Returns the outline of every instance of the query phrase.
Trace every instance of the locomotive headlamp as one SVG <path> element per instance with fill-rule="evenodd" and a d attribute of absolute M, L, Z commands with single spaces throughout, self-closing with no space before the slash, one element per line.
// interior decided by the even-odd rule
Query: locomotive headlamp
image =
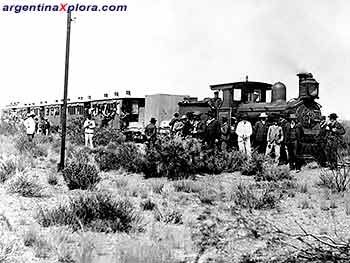
<path fill-rule="evenodd" d="M 300 98 L 304 99 L 313 99 L 318 98 L 319 87 L 319 83 L 314 79 L 309 77 L 302 81 L 301 80 L 300 87 Z"/>

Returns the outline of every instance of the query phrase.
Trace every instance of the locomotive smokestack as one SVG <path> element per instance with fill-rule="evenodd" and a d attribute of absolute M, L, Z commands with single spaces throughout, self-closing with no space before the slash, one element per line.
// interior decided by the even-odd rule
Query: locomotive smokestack
<path fill-rule="evenodd" d="M 305 72 L 297 74 L 297 75 L 299 78 L 299 99 L 311 99 L 318 98 L 318 89 L 319 85 L 317 81 L 314 79 L 312 74 L 310 73 L 303 73 Z"/>
<path fill-rule="evenodd" d="M 302 81 L 306 80 L 308 78 L 313 78 L 313 75 L 311 73 L 301 72 L 302 73 L 298 73 L 297 75 L 299 78 L 299 88 L 300 86 Z"/>

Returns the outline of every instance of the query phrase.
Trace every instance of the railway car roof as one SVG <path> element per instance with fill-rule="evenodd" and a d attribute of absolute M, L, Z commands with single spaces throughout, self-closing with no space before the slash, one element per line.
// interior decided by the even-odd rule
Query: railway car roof
<path fill-rule="evenodd" d="M 243 81 L 241 82 L 226 83 L 220 84 L 210 85 L 211 90 L 222 90 L 238 88 L 246 89 L 250 89 L 254 88 L 259 89 L 271 90 L 272 84 L 261 82 L 247 81 Z"/>

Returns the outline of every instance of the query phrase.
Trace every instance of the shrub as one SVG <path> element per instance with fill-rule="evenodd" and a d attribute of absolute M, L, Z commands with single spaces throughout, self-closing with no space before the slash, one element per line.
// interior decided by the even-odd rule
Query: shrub
<path fill-rule="evenodd" d="M 62 170 L 63 177 L 67 185 L 70 190 L 81 189 L 85 190 L 94 187 L 97 183 L 101 181 L 101 178 L 95 166 L 88 163 L 83 159 L 72 161 L 67 164 L 67 166 Z"/>
<path fill-rule="evenodd" d="M 156 204 L 150 199 L 145 199 L 147 200 L 142 201 L 140 204 L 141 209 L 144 210 L 154 210 L 156 208 Z"/>
<path fill-rule="evenodd" d="M 16 173 L 16 165 L 17 167 L 16 160 L 13 158 L 9 158 L 7 159 L 0 159 L 0 183 L 3 183 Z"/>
<path fill-rule="evenodd" d="M 251 184 L 248 185 L 240 183 L 237 187 L 234 194 L 234 200 L 236 205 L 242 208 L 255 209 L 270 209 L 275 207 L 277 203 L 281 198 L 279 194 L 275 192 L 274 187 L 269 184 L 266 184 L 265 187 L 257 187 L 257 185 Z"/>
<path fill-rule="evenodd" d="M 10 122 L 0 121 L 0 134 L 6 135 L 7 136 L 11 135 L 15 135 L 23 132 L 25 128 L 24 125 L 17 123 L 14 122 Z"/>
<path fill-rule="evenodd" d="M 169 223 L 176 224 L 182 224 L 183 222 L 183 216 L 181 212 L 178 209 L 170 207 L 163 207 L 163 209 L 159 209 L 157 206 L 155 210 L 154 208 L 154 215 L 156 220 L 162 222 L 169 224 Z"/>
<path fill-rule="evenodd" d="M 190 138 L 186 139 L 178 138 L 162 138 L 152 146 L 146 148 L 146 159 L 142 170 L 146 177 L 159 177 L 164 176 L 170 179 L 188 178 L 188 177 L 196 173 L 196 156 L 199 156 L 201 148 L 200 143 L 196 139 Z"/>
<path fill-rule="evenodd" d="M 15 193 L 19 194 L 24 197 L 42 197 L 43 195 L 43 189 L 41 185 L 37 183 L 37 181 L 30 177 L 22 174 L 14 178 L 10 183 L 8 188 L 8 192 L 11 193 Z"/>
<path fill-rule="evenodd" d="M 34 147 L 35 143 L 32 141 L 30 142 L 27 137 L 28 136 L 22 135 L 16 137 L 14 143 L 15 141 L 15 148 L 21 153 L 25 153 L 30 152 L 33 147 Z"/>
<path fill-rule="evenodd" d="M 22 154 L 28 154 L 32 155 L 36 157 L 47 157 L 48 153 L 48 151 L 47 146 L 40 144 L 36 143 L 35 140 L 34 140 L 30 142 L 27 137 L 26 135 L 21 135 L 16 138 L 15 139 L 15 148 Z"/>
<path fill-rule="evenodd" d="M 199 173 L 210 174 L 219 174 L 224 171 L 227 165 L 227 163 L 226 154 L 222 153 L 218 151 L 206 150 L 208 151 L 203 151 L 197 158 L 196 163 L 195 172 Z"/>
<path fill-rule="evenodd" d="M 234 151 L 227 153 L 226 156 L 225 155 L 226 165 L 225 170 L 229 172 L 233 172 L 243 170 L 241 169 L 245 167 L 248 160 L 248 156 L 245 154 L 239 151 Z"/>
<path fill-rule="evenodd" d="M 143 165 L 143 157 L 141 153 L 137 147 L 134 143 L 124 143 L 119 145 L 113 150 L 105 148 L 100 148 L 95 151 L 96 152 L 95 159 L 99 166 L 101 171 L 117 170 L 121 168 L 125 169 L 128 172 L 141 172 Z"/>
<path fill-rule="evenodd" d="M 176 192 L 196 193 L 198 193 L 202 190 L 204 186 L 200 183 L 192 180 L 187 179 L 185 180 L 174 181 L 173 186 Z"/>
<path fill-rule="evenodd" d="M 117 170 L 120 168 L 120 164 L 119 159 L 116 154 L 113 150 L 103 149 L 105 148 L 99 148 L 96 152 L 95 159 L 101 171 Z"/>
<path fill-rule="evenodd" d="M 102 192 L 86 192 L 70 198 L 68 204 L 62 204 L 52 209 L 40 208 L 38 216 L 39 223 L 45 227 L 53 225 L 69 225 L 75 230 L 79 229 L 83 226 L 93 231 L 104 232 L 130 232 L 135 224 L 140 222 L 140 218 L 131 202 L 127 199 L 123 199 L 115 200 L 110 193 Z"/>
<path fill-rule="evenodd" d="M 117 130 L 113 128 L 100 128 L 98 129 L 97 129 L 94 135 L 94 144 L 98 146 L 106 146 L 109 144 L 117 144 L 117 145 L 122 143 L 125 142 L 125 138 L 124 135 Z"/>
<path fill-rule="evenodd" d="M 277 166 L 275 165 L 269 165 L 264 168 L 261 173 L 258 173 L 254 176 L 256 181 L 271 181 L 275 182 L 280 181 L 285 179 L 287 180 L 291 180 L 294 178 L 293 177 L 290 173 L 289 167 L 286 165 Z"/>
<path fill-rule="evenodd" d="M 245 162 L 244 163 L 242 167 L 242 174 L 245 175 L 257 175 L 258 178 L 260 174 L 264 173 L 266 158 L 263 154 L 254 153 L 254 155 L 253 153 L 250 159 L 249 159 Z"/>
<path fill-rule="evenodd" d="M 69 121 L 67 127 L 67 140 L 73 144 L 82 145 L 84 144 L 85 137 L 84 139 L 84 132 L 83 128 L 84 118 L 82 117 L 78 118 L 74 118 Z"/>
<path fill-rule="evenodd" d="M 344 166 L 338 169 L 334 170 L 328 170 L 330 171 L 325 170 L 321 170 L 319 178 L 320 180 L 319 184 L 328 188 L 334 191 L 338 192 L 342 192 L 346 191 L 349 187 L 350 179 L 350 167 L 349 167 L 345 165 Z"/>
<path fill-rule="evenodd" d="M 52 247 L 50 243 L 47 238 L 46 238 L 36 229 L 32 227 L 27 231 L 25 232 L 23 237 L 24 245 L 29 247 L 33 247 L 36 256 L 42 258 L 47 258 L 49 255 L 52 249 Z"/>
<path fill-rule="evenodd" d="M 160 179 L 155 179 L 157 180 L 154 180 L 150 182 L 151 186 L 151 188 L 154 193 L 161 194 L 163 190 L 165 185 L 164 181 Z"/>
<path fill-rule="evenodd" d="M 209 205 L 213 204 L 215 200 L 216 200 L 218 195 L 215 189 L 207 187 L 199 192 L 199 197 L 200 201 L 204 204 L 209 204 Z"/>

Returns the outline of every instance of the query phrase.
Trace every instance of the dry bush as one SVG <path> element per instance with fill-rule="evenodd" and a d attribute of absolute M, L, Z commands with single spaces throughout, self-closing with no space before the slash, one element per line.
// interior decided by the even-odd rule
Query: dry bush
<path fill-rule="evenodd" d="M 3 156 L 0 160 L 0 182 L 3 183 L 8 180 L 11 176 L 15 174 L 17 169 L 17 165 L 16 160 L 14 156 L 9 158 L 7 158 Z"/>
<path fill-rule="evenodd" d="M 142 201 L 141 200 L 140 206 L 142 210 L 147 210 L 151 211 L 155 209 L 157 206 L 157 204 L 152 200 L 148 198 L 149 199 L 146 199 Z"/>
<path fill-rule="evenodd" d="M 95 154 L 95 159 L 99 166 L 100 170 L 104 171 L 115 170 L 122 168 L 129 172 L 134 173 L 141 172 L 143 165 L 144 161 L 143 156 L 137 146 L 133 143 L 123 143 L 117 145 L 115 149 L 111 150 L 103 147 L 98 148 L 92 152 L 96 153 Z"/>
<path fill-rule="evenodd" d="M 185 180 L 181 180 L 173 182 L 173 186 L 176 192 L 197 193 L 198 193 L 203 190 L 204 186 L 202 183 L 192 180 L 186 179 Z"/>
<path fill-rule="evenodd" d="M 88 160 L 83 158 L 77 158 L 70 160 L 62 172 L 63 177 L 67 185 L 70 190 L 79 189 L 90 189 L 94 187 L 97 183 L 101 181 L 101 178 L 97 169 L 94 165 L 88 163 Z"/>
<path fill-rule="evenodd" d="M 152 177 L 167 177 L 170 179 L 187 178 L 196 173 L 196 157 L 200 155 L 201 147 L 200 143 L 195 139 L 189 138 L 185 139 L 179 138 L 162 138 L 154 144 L 146 148 L 145 160 L 142 170 L 147 178 Z"/>
<path fill-rule="evenodd" d="M 149 182 L 151 186 L 151 188 L 154 193 L 161 194 L 164 188 L 165 184 L 164 180 L 159 179 L 155 179 Z"/>
<path fill-rule="evenodd" d="M 242 167 L 241 167 L 243 176 L 244 175 L 256 175 L 259 179 L 260 175 L 264 173 L 266 168 L 266 163 L 268 159 L 265 155 L 256 153 L 253 153 L 251 157 L 243 163 Z"/>
<path fill-rule="evenodd" d="M 234 172 L 242 170 L 246 165 L 248 161 L 248 156 L 245 154 L 239 151 L 233 151 L 226 154 L 225 155 L 225 163 L 226 161 L 225 167 L 225 171 L 230 172 Z"/>
<path fill-rule="evenodd" d="M 277 165 L 266 165 L 261 173 L 257 173 L 254 177 L 256 181 L 260 181 L 277 182 L 283 180 L 292 180 L 293 178 L 287 165 L 275 166 Z"/>
<path fill-rule="evenodd" d="M 44 235 L 40 233 L 39 229 L 34 227 L 30 227 L 24 234 L 23 239 L 24 245 L 29 247 L 33 247 L 36 256 L 42 258 L 48 258 L 52 250 L 52 247 L 50 241 Z"/>
<path fill-rule="evenodd" d="M 200 198 L 201 203 L 211 205 L 218 199 L 218 194 L 216 190 L 212 187 L 205 187 L 205 188 L 201 190 L 198 194 L 199 200 Z"/>
<path fill-rule="evenodd" d="M 3 263 L 11 262 L 15 262 L 16 257 L 20 252 L 22 248 L 19 244 L 15 239 L 9 237 L 8 233 L 1 231 L 0 234 L 1 238 L 0 239 L 0 263 L 5 262 Z"/>
<path fill-rule="evenodd" d="M 10 122 L 0 121 L 0 134 L 8 136 L 10 136 L 22 133 L 25 129 L 24 125 L 20 124 L 21 123 Z"/>
<path fill-rule="evenodd" d="M 183 222 L 183 215 L 179 209 L 169 206 L 161 207 L 157 206 L 153 211 L 154 212 L 154 216 L 157 221 L 162 222 L 169 224 L 169 223 L 174 224 L 182 224 Z"/>
<path fill-rule="evenodd" d="M 141 219 L 132 203 L 127 199 L 114 199 L 110 193 L 100 192 L 86 192 L 70 198 L 68 204 L 63 203 L 52 209 L 43 208 L 39 209 L 38 218 L 39 223 L 45 227 L 53 225 L 68 225 L 72 227 L 76 230 L 81 228 L 83 226 L 94 231 L 101 232 L 130 232 L 136 224 L 139 224 Z"/>
<path fill-rule="evenodd" d="M 320 173 L 319 180 L 320 178 L 319 185 L 324 186 L 336 192 L 343 192 L 347 190 L 349 186 L 350 180 L 350 166 L 344 165 L 338 169 L 332 170 L 328 170 L 322 169 Z"/>
<path fill-rule="evenodd" d="M 15 147 L 21 154 L 27 154 L 31 155 L 35 157 L 47 157 L 48 155 L 48 145 L 38 143 L 36 140 L 34 140 L 30 142 L 27 137 L 27 136 L 22 134 L 22 135 L 16 137 L 14 141 Z"/>
<path fill-rule="evenodd" d="M 8 192 L 13 194 L 15 193 L 19 194 L 24 197 L 42 197 L 44 196 L 43 189 L 42 185 L 41 185 L 33 178 L 27 175 L 21 174 L 12 179 L 9 183 L 8 188 Z"/>
<path fill-rule="evenodd" d="M 268 183 L 263 186 L 254 184 L 244 184 L 240 183 L 236 188 L 233 197 L 236 205 L 242 208 L 253 209 L 270 209 L 275 208 L 277 204 L 280 200 L 282 198 L 281 193 L 277 192 L 274 185 Z"/>

